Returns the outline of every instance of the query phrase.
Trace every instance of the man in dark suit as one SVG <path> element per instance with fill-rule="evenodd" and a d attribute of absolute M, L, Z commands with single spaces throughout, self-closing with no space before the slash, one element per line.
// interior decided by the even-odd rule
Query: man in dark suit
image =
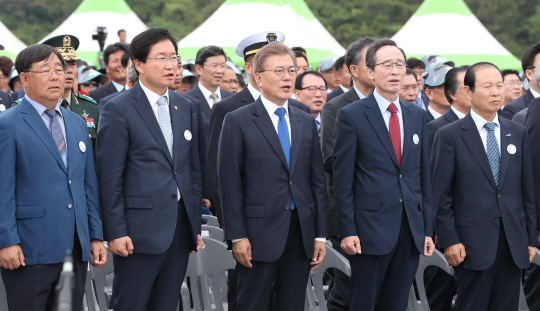
<path fill-rule="evenodd" d="M 432 238 L 433 228 L 429 156 L 424 111 L 415 105 L 400 99 L 398 95 L 406 71 L 404 54 L 391 39 L 381 39 L 374 42 L 366 52 L 367 75 L 375 82 L 375 89 L 369 97 L 342 108 L 337 114 L 333 155 L 335 196 L 338 215 L 338 230 L 342 248 L 349 254 L 352 273 L 351 280 L 351 310 L 406 310 L 410 290 L 419 262 L 419 254 L 431 256 L 434 249 Z"/>
<path fill-rule="evenodd" d="M 103 59 L 107 73 L 111 79 L 111 82 L 105 85 L 99 87 L 89 93 L 89 97 L 95 100 L 99 104 L 101 99 L 111 94 L 122 91 L 126 83 L 126 70 L 122 66 L 122 58 L 125 53 L 128 53 L 129 47 L 126 43 L 117 42 L 108 46 L 103 53 Z"/>
<path fill-rule="evenodd" d="M 437 64 L 439 65 L 432 66 L 424 77 L 424 91 L 429 101 L 428 107 L 425 111 L 426 117 L 426 122 L 428 123 L 440 117 L 446 113 L 450 107 L 450 104 L 445 96 L 445 85 L 444 87 L 446 73 L 453 67 L 442 64 Z"/>
<path fill-rule="evenodd" d="M 371 94 L 374 88 L 373 80 L 368 77 L 365 60 L 366 52 L 368 48 L 376 39 L 367 37 L 358 39 L 349 46 L 346 53 L 346 63 L 352 75 L 353 80 L 353 84 L 350 90 L 342 95 L 326 103 L 323 109 L 323 115 L 321 131 L 322 133 L 322 151 L 327 183 L 329 203 L 329 230 L 330 240 L 336 250 L 337 250 L 348 259 L 349 255 L 342 250 L 338 236 L 338 226 L 334 194 L 333 161 L 334 132 L 338 110 Z M 349 310 L 350 300 L 350 278 L 339 270 L 334 268 L 334 277 L 329 289 L 328 308 L 330 311 Z"/>
<path fill-rule="evenodd" d="M 335 65 L 336 71 L 336 76 L 340 79 L 341 83 L 339 87 L 335 90 L 328 94 L 327 102 L 350 90 L 351 86 L 352 77 L 346 63 L 346 55 L 339 57 L 336 61 Z"/>
<path fill-rule="evenodd" d="M 233 95 L 233 93 L 225 90 L 220 89 L 219 85 L 221 84 L 226 68 L 226 58 L 225 53 L 222 48 L 215 46 L 208 46 L 200 49 L 197 53 L 195 63 L 195 68 L 199 77 L 199 85 L 184 94 L 197 99 L 199 102 L 204 113 L 203 116 L 203 123 L 204 133 L 198 133 L 203 136 L 208 139 L 208 130 L 212 107 L 217 103 L 223 99 Z"/>
<path fill-rule="evenodd" d="M 441 117 L 428 123 L 427 126 L 430 155 L 434 139 L 437 130 L 446 125 L 463 118 L 468 114 L 471 108 L 471 101 L 466 96 L 463 90 L 465 73 L 470 67 L 468 64 L 462 66 L 453 68 L 447 72 L 444 85 L 444 92 L 447 99 L 451 106 L 447 113 Z M 432 266 L 425 269 L 424 278 L 426 293 L 431 311 L 450 311 L 452 306 L 453 297 L 456 295 L 455 282 L 453 277 L 438 267 Z"/>
<path fill-rule="evenodd" d="M 98 267 L 104 266 L 107 259 L 107 252 L 102 240 L 102 231 L 99 215 L 98 193 L 92 147 L 85 122 L 76 114 L 60 106 L 59 99 L 63 92 L 65 65 L 62 55 L 50 46 L 36 43 L 19 52 L 15 66 L 20 73 L 21 82 L 28 91 L 21 103 L 0 115 L 0 190 L 0 259 L 1 271 L 10 310 L 52 310 L 57 297 L 56 290 L 66 251 L 71 251 L 73 256 L 72 310 L 81 310 L 88 264 Z"/>
<path fill-rule="evenodd" d="M 11 107 L 11 101 L 9 95 L 3 91 L 0 90 L 0 113 L 4 112 L 5 111 Z"/>
<path fill-rule="evenodd" d="M 304 308 L 306 288 L 309 272 L 321 264 L 326 253 L 325 242 L 328 232 L 327 218 L 328 214 L 326 188 L 321 153 L 313 117 L 288 104 L 293 88 L 293 80 L 297 74 L 295 54 L 282 43 L 274 42 L 263 47 L 255 56 L 253 65 L 256 79 L 262 94 L 254 103 L 229 113 L 225 118 L 219 144 L 218 156 L 219 188 L 223 211 L 226 240 L 233 241 L 233 254 L 236 260 L 237 292 L 237 310 L 270 310 L 273 289 L 280 288 L 273 298 L 274 310 L 300 310 Z"/>
<path fill-rule="evenodd" d="M 326 102 L 327 94 L 327 90 L 328 90 L 326 81 L 322 75 L 316 71 L 307 71 L 297 75 L 295 82 L 295 88 L 294 92 L 296 99 L 310 107 L 311 113 L 315 120 L 319 137 L 321 137 L 320 133 L 321 121 L 321 112 Z"/>
<path fill-rule="evenodd" d="M 426 64 L 422 61 L 416 58 L 409 58 L 407 61 L 407 68 L 411 70 L 415 73 L 419 89 L 419 93 L 416 100 L 415 104 L 422 109 L 426 110 L 429 105 L 429 100 L 424 92 L 424 81 L 423 76 L 426 68 Z"/>
<path fill-rule="evenodd" d="M 176 40 L 164 28 L 151 28 L 135 37 L 130 46 L 130 56 L 139 74 L 139 81 L 134 87 L 115 97 L 103 109 L 97 149 L 100 169 L 100 184 L 104 231 L 110 251 L 114 254 L 115 271 L 112 302 L 115 310 L 176 310 L 190 252 L 198 250 L 204 245 L 200 236 L 201 226 L 201 214 L 202 186 L 198 146 L 198 109 L 184 97 L 167 89 L 174 81 L 175 68 L 178 60 Z"/>
<path fill-rule="evenodd" d="M 535 78 L 535 68 L 540 62 L 540 43 L 537 43 L 526 50 L 523 55 L 521 60 L 522 64 L 522 68 L 525 75 L 530 82 L 530 88 L 525 94 L 506 105 L 499 114 L 500 116 L 509 120 L 512 120 L 513 116 L 520 111 L 528 107 L 532 100 L 540 96 L 540 87 L 533 81 L 538 81 Z"/>
<path fill-rule="evenodd" d="M 501 74 L 496 66 L 490 63 L 477 63 L 468 70 L 464 79 L 465 91 L 472 104 L 472 109 L 466 117 L 441 128 L 436 134 L 431 159 L 436 230 L 439 244 L 449 264 L 453 266 L 457 292 L 456 310 L 490 311 L 495 310 L 518 310 L 521 269 L 527 268 L 535 253 L 534 248 L 537 243 L 537 216 L 534 199 L 532 168 L 528 135 L 524 127 L 497 116 L 504 99 L 504 86 Z"/>
<path fill-rule="evenodd" d="M 123 88 L 118 91 L 105 96 L 105 97 L 101 98 L 98 102 L 99 111 L 101 111 L 106 103 L 117 95 L 123 92 L 134 85 L 136 81 L 137 83 L 138 77 L 136 71 L 133 66 L 131 80 L 130 79 L 128 71 L 128 67 L 130 67 L 131 63 L 130 57 L 129 56 L 129 52 L 125 52 L 123 56 L 121 58 L 121 66 L 125 72 L 126 74 L 126 83 Z M 134 70 L 135 74 L 132 74 Z M 134 82 L 132 80 L 135 78 Z"/>

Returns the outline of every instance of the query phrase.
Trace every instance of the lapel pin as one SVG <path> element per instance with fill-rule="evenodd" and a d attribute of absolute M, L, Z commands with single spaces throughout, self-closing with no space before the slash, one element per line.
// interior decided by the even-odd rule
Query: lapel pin
<path fill-rule="evenodd" d="M 82 153 L 83 151 L 83 154 L 86 150 L 86 147 L 84 142 L 82 141 L 79 142 L 79 147 Z"/>
<path fill-rule="evenodd" d="M 512 135 L 510 134 L 505 135 L 508 137 L 509 137 Z"/>
<path fill-rule="evenodd" d="M 192 137 L 192 133 L 188 130 L 187 129 L 184 133 L 184 136 L 187 141 L 191 141 Z"/>
<path fill-rule="evenodd" d="M 510 144 L 509 144 L 507 148 L 508 153 L 513 155 L 514 154 L 515 154 L 517 150 L 515 146 L 516 145 Z"/>
<path fill-rule="evenodd" d="M 412 139 L 414 144 L 418 144 L 419 142 L 419 136 L 416 134 L 414 134 Z"/>
<path fill-rule="evenodd" d="M 178 110 L 178 107 L 176 106 L 173 107 L 175 108 L 173 109 Z"/>

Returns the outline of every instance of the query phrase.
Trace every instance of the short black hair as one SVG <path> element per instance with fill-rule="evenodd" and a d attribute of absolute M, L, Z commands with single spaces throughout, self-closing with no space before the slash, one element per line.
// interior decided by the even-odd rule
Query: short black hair
<path fill-rule="evenodd" d="M 122 67 L 127 69 L 127 67 L 129 62 L 130 56 L 129 57 L 129 52 L 125 52 L 122 57 L 121 60 L 121 65 Z"/>
<path fill-rule="evenodd" d="M 344 64 L 346 64 L 345 60 L 345 56 L 342 56 L 338 58 L 335 63 L 335 70 L 341 72 Z"/>
<path fill-rule="evenodd" d="M 412 75 L 418 83 L 418 79 L 415 72 L 408 68 L 406 70 L 406 75 Z"/>
<path fill-rule="evenodd" d="M 129 47 L 129 54 L 132 61 L 138 60 L 143 63 L 145 63 L 152 46 L 160 42 L 169 40 L 173 45 L 176 52 L 178 51 L 178 48 L 176 40 L 166 28 L 151 28 L 139 34 L 134 38 Z"/>
<path fill-rule="evenodd" d="M 540 53 L 540 43 L 536 43 L 538 44 L 533 45 L 526 49 L 523 55 L 521 60 L 523 72 L 524 72 L 528 69 L 532 69 L 534 68 L 530 68 L 535 66 L 534 62 L 536 55 Z"/>
<path fill-rule="evenodd" d="M 120 35 L 121 32 L 125 32 L 127 31 L 123 29 L 119 29 L 121 30 L 118 30 L 117 35 Z"/>
<path fill-rule="evenodd" d="M 368 49 L 366 53 L 366 66 L 372 69 L 373 71 L 376 61 L 376 52 L 381 48 L 385 46 L 393 46 L 397 48 L 402 52 L 404 59 L 404 61 L 407 61 L 407 59 L 404 51 L 398 47 L 396 43 L 392 40 L 388 38 L 381 38 L 383 39 L 376 40 Z"/>
<path fill-rule="evenodd" d="M 302 85 L 303 79 L 306 75 L 314 75 L 323 79 L 326 87 L 327 85 L 327 83 L 325 79 L 320 72 L 316 71 L 306 71 L 298 75 L 295 81 L 295 90 L 299 90 L 302 89 Z"/>
<path fill-rule="evenodd" d="M 298 51 L 304 54 L 305 55 L 307 55 L 306 50 L 302 47 L 296 46 L 298 47 L 293 47 L 290 49 L 294 52 Z"/>
<path fill-rule="evenodd" d="M 307 62 L 309 67 L 309 61 L 308 63 L 307 56 L 305 54 L 300 51 L 296 50 L 295 52 L 293 49 L 293 51 L 295 54 L 297 58 L 301 57 L 305 59 L 306 60 L 306 64 Z"/>
<path fill-rule="evenodd" d="M 215 56 L 223 55 L 226 60 L 226 55 L 223 49 L 220 47 L 213 45 L 209 45 L 211 46 L 206 46 L 202 48 L 198 51 L 196 55 L 195 64 L 203 66 L 205 62 L 206 62 L 208 58 Z"/>
<path fill-rule="evenodd" d="M 463 65 L 461 66 L 452 68 L 446 73 L 445 78 L 444 87 L 445 85 L 444 92 L 445 96 L 449 103 L 452 104 L 453 100 L 450 94 L 457 94 L 459 90 L 460 85 L 460 81 L 458 81 L 458 74 L 462 73 L 463 72 L 467 72 L 470 67 L 469 65 Z"/>
<path fill-rule="evenodd" d="M 348 47 L 345 56 L 345 60 L 350 72 L 350 69 L 351 65 L 358 65 L 360 61 L 361 55 L 361 51 L 365 48 L 369 47 L 372 43 L 376 41 L 376 39 L 371 37 L 364 37 L 366 38 L 362 38 L 358 39 L 354 42 Z"/>
<path fill-rule="evenodd" d="M 9 78 L 10 73 L 11 69 L 14 65 L 13 61 L 9 58 L 5 56 L 0 56 L 0 72 L 1 70 L 4 76 Z"/>
<path fill-rule="evenodd" d="M 501 74 L 503 78 L 503 82 L 505 80 L 505 76 L 509 75 L 514 74 L 521 80 L 520 76 L 518 72 L 518 71 L 510 69 L 505 69 L 507 70 L 503 70 L 502 69 Z"/>
<path fill-rule="evenodd" d="M 492 63 L 488 62 L 480 62 L 471 66 L 467 71 L 464 78 L 464 85 L 469 87 L 469 88 L 473 93 L 475 90 L 475 79 L 476 71 L 481 68 L 492 67 L 498 70 L 500 69 L 497 66 Z"/>
<path fill-rule="evenodd" d="M 120 42 L 118 42 L 107 46 L 103 53 L 103 60 L 107 66 L 109 64 L 109 60 L 110 54 L 114 53 L 120 50 L 127 52 L 129 51 L 129 48 L 127 44 Z"/>
<path fill-rule="evenodd" d="M 407 68 L 412 69 L 419 67 L 425 70 L 426 66 L 424 62 L 416 58 L 412 57 L 407 60 Z"/>
<path fill-rule="evenodd" d="M 55 54 L 59 59 L 65 69 L 66 68 L 66 64 L 60 52 L 54 48 L 48 45 L 42 44 L 33 44 L 22 50 L 17 56 L 15 62 L 15 68 L 19 74 L 23 72 L 27 72 L 31 68 L 34 63 L 40 62 L 49 58 L 51 54 Z"/>

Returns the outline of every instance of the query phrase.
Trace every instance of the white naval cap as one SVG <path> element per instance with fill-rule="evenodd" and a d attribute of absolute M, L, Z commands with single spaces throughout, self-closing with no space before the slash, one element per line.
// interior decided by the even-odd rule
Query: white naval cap
<path fill-rule="evenodd" d="M 252 35 L 246 38 L 239 43 L 236 48 L 236 54 L 240 57 L 244 58 L 250 55 L 257 53 L 261 48 L 269 43 L 278 42 L 284 43 L 285 39 L 285 35 L 283 33 L 275 31 L 268 31 Z"/>

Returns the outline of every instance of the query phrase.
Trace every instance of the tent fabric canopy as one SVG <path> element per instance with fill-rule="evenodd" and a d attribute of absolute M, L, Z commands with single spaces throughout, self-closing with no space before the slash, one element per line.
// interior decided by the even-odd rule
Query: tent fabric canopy
<path fill-rule="evenodd" d="M 4 46 L 5 50 L 0 50 L 0 56 L 4 56 L 8 57 L 14 61 L 18 53 L 25 48 L 26 48 L 26 44 L 21 41 L 0 21 L 0 44 Z"/>
<path fill-rule="evenodd" d="M 179 52 L 183 60 L 194 59 L 198 50 L 202 47 L 210 45 L 216 45 L 222 47 L 229 58 L 238 65 L 243 66 L 244 60 L 235 54 L 236 45 L 250 35 L 267 31 L 278 31 L 285 34 L 285 44 L 290 47 L 300 46 L 306 49 L 309 62 L 315 69 L 321 59 L 333 56 L 341 56 L 345 54 L 345 49 L 336 41 L 316 18 L 303 0 L 227 0 L 202 24 L 191 33 L 178 42 Z M 264 12 L 264 14 L 255 14 L 255 12 Z M 239 15 L 243 18 L 233 18 Z"/>
<path fill-rule="evenodd" d="M 99 49 L 99 45 L 97 41 L 92 39 L 92 35 L 97 34 L 97 27 L 106 27 L 108 34 L 105 44 L 105 48 L 109 45 L 119 41 L 117 33 L 121 28 L 127 31 L 127 42 L 131 41 L 137 34 L 147 29 L 146 25 L 141 21 L 124 0 L 84 0 L 70 16 L 58 27 L 40 42 L 54 36 L 68 34 L 76 36 L 80 41 L 80 45 L 77 51 L 77 56 L 81 59 L 97 65 Z"/>
<path fill-rule="evenodd" d="M 456 66 L 472 64 L 483 61 L 492 62 L 501 69 L 510 69 L 521 70 L 521 62 L 496 40 L 469 9 L 463 0 L 425 0 L 415 13 L 407 22 L 392 38 L 406 52 L 407 56 L 421 58 L 426 55 L 439 55 L 454 62 Z"/>

